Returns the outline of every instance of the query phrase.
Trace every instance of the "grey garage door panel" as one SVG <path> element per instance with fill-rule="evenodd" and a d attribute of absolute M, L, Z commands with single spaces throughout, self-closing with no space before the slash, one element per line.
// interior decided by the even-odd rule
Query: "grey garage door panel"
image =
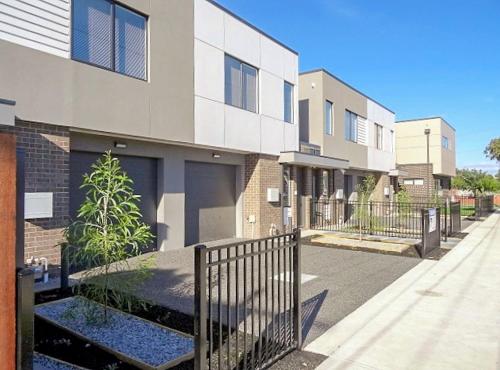
<path fill-rule="evenodd" d="M 185 173 L 185 245 L 191 245 L 196 243 L 234 237 L 236 233 L 236 167 L 231 165 L 191 162 L 186 162 Z"/>
<path fill-rule="evenodd" d="M 157 228 L 157 160 L 153 158 L 137 157 L 133 156 L 113 155 L 120 160 L 121 167 L 130 177 L 134 181 L 133 185 L 134 193 L 141 196 L 139 206 L 143 217 L 143 221 L 151 226 L 152 233 L 156 236 Z M 83 174 L 91 172 L 91 167 L 102 154 L 77 151 L 70 152 L 70 214 L 73 219 L 76 217 L 78 209 L 85 198 L 85 191 L 79 188 L 83 181 Z M 152 248 L 156 247 L 156 238 L 152 245 Z"/>

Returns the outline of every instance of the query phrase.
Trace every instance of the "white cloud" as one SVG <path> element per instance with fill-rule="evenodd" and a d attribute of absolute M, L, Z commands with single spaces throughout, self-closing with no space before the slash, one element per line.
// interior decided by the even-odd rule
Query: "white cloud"
<path fill-rule="evenodd" d="M 497 163 L 493 161 L 488 161 L 490 162 L 483 162 L 472 164 L 467 164 L 460 167 L 463 169 L 475 169 L 480 170 L 494 174 L 498 173 L 497 172 L 500 168 L 500 163 Z"/>

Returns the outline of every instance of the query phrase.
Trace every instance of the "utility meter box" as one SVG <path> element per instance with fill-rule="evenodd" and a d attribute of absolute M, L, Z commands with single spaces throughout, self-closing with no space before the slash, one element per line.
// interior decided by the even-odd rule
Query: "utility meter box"
<path fill-rule="evenodd" d="M 267 201 L 270 202 L 279 202 L 280 200 L 280 193 L 279 188 L 267 188 Z"/>
<path fill-rule="evenodd" d="M 384 187 L 384 194 L 385 196 L 389 196 L 390 194 L 390 188 L 388 187 Z"/>

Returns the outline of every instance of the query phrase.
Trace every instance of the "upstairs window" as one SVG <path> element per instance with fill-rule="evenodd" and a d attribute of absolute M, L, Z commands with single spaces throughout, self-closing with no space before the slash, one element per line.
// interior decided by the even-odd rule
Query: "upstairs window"
<path fill-rule="evenodd" d="M 358 119 L 358 116 L 354 113 L 347 110 L 345 112 L 345 139 L 349 141 L 356 142 L 357 142 Z"/>
<path fill-rule="evenodd" d="M 113 2 L 105 0 L 79 0 L 73 2 L 72 39 L 72 59 L 88 63 L 133 77 L 146 80 L 146 17 Z"/>
<path fill-rule="evenodd" d="M 449 140 L 446 136 L 442 136 L 442 147 L 446 149 L 449 149 Z"/>
<path fill-rule="evenodd" d="M 257 69 L 230 56 L 226 55 L 225 58 L 225 103 L 230 105 L 256 113 L 257 111 Z"/>
<path fill-rule="evenodd" d="M 293 85 L 285 81 L 284 84 L 284 121 L 289 123 L 293 123 L 293 114 L 294 110 L 293 99 Z"/>
<path fill-rule="evenodd" d="M 378 150 L 382 150 L 383 148 L 383 127 L 380 125 L 375 123 L 375 141 L 376 147 Z"/>
<path fill-rule="evenodd" d="M 326 136 L 327 135 L 333 135 L 333 116 L 334 112 L 333 103 L 327 100 L 325 102 L 325 123 L 324 127 Z"/>

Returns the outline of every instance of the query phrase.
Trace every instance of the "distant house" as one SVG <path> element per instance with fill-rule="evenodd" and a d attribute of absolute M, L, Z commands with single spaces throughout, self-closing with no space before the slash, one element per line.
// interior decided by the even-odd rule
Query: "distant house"
<path fill-rule="evenodd" d="M 415 198 L 424 198 L 430 195 L 441 195 L 446 196 L 451 188 L 451 180 L 456 174 L 456 147 L 455 130 L 450 124 L 440 117 L 400 121 L 395 124 L 396 144 L 396 161 L 399 172 L 399 184 L 404 186 Z M 429 163 L 427 163 L 427 139 L 426 130 L 429 130 Z"/>

